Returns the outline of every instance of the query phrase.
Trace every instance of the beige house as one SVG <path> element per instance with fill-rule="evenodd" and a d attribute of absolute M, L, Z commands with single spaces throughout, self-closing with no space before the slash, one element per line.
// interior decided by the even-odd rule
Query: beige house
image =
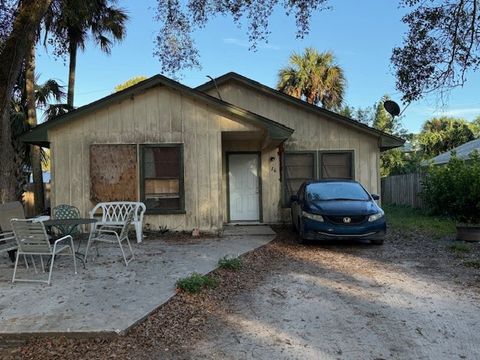
<path fill-rule="evenodd" d="M 305 179 L 345 178 L 358 180 L 372 193 L 380 193 L 379 152 L 403 145 L 403 140 L 329 111 L 313 106 L 237 74 L 229 73 L 197 88 L 191 88 L 159 75 L 37 126 L 23 137 L 24 141 L 51 148 L 52 185 L 51 196 L 52 207 L 64 203 L 75 205 L 85 215 L 98 201 L 139 200 L 147 205 L 146 223 L 152 228 L 165 227 L 171 230 L 192 230 L 217 231 L 226 223 L 254 222 L 273 223 L 289 220 L 288 198 Z"/>

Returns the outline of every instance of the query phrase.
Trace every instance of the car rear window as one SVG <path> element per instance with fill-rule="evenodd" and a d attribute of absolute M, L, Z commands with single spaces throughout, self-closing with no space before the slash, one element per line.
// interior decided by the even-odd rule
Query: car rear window
<path fill-rule="evenodd" d="M 351 182 L 324 182 L 322 183 L 317 183 L 309 184 L 306 189 L 307 199 L 311 201 L 345 200 L 366 201 L 371 200 L 368 194 L 359 183 Z"/>

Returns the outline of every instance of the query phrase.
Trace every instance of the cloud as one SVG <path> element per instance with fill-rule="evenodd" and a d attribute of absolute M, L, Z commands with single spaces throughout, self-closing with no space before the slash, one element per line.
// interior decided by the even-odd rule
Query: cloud
<path fill-rule="evenodd" d="M 251 44 L 247 41 L 242 40 L 235 38 L 223 38 L 222 41 L 226 44 L 233 45 L 246 48 L 250 48 Z M 281 47 L 277 45 L 265 43 L 260 43 L 255 46 L 259 49 L 275 50 L 276 51 L 281 49 Z"/>
<path fill-rule="evenodd" d="M 410 108 L 410 111 L 424 116 L 445 116 L 458 117 L 473 118 L 480 114 L 480 107 L 476 106 L 451 108 L 447 108 L 427 106 L 418 106 Z"/>
<path fill-rule="evenodd" d="M 480 114 L 480 107 L 469 107 L 465 108 L 461 108 L 451 109 L 439 111 L 440 114 L 447 116 L 462 116 L 475 115 Z"/>

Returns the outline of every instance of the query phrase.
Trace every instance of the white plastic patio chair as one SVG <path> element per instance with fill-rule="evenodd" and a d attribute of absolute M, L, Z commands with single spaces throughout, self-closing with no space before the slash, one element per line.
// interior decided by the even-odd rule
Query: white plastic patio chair
<path fill-rule="evenodd" d="M 124 261 L 126 266 L 134 259 L 134 254 L 129 240 L 128 233 L 135 215 L 135 211 L 134 209 L 129 212 L 123 225 L 120 230 L 118 226 L 104 225 L 98 228 L 94 229 L 90 235 L 85 252 L 85 259 L 87 259 L 88 251 L 92 243 L 97 242 L 109 243 L 118 244 L 121 250 Z M 127 260 L 127 258 L 122 243 L 126 242 L 131 253 L 131 257 Z M 98 253 L 98 246 L 97 248 L 97 255 Z"/>
<path fill-rule="evenodd" d="M 35 282 L 46 283 L 50 285 L 55 256 L 60 255 L 71 255 L 73 260 L 75 275 L 77 272 L 74 246 L 72 237 L 69 235 L 63 237 L 55 241 L 52 248 L 43 222 L 33 222 L 30 220 L 12 219 L 11 224 L 15 238 L 18 247 L 12 280 L 12 284 L 16 281 L 23 282 Z M 16 275 L 19 258 L 21 255 L 25 256 L 30 255 L 32 259 L 34 269 L 36 274 L 37 271 L 33 256 L 39 256 L 41 261 L 42 273 L 44 270 L 43 256 L 50 256 L 50 262 L 48 280 L 28 279 L 17 279 Z M 66 254 L 65 250 L 69 250 Z"/>

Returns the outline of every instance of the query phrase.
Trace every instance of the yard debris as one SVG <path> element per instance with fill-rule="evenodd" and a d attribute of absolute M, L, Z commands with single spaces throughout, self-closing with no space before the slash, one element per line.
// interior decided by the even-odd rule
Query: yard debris
<path fill-rule="evenodd" d="M 179 292 L 144 321 L 132 329 L 125 335 L 112 338 L 94 338 L 76 339 L 63 336 L 32 338 L 24 344 L 16 344 L 12 347 L 0 350 L 0 358 L 6 360 L 79 359 L 174 359 L 195 358 L 194 350 L 196 345 L 208 336 L 215 336 L 218 330 L 218 319 L 226 318 L 232 311 L 231 307 L 235 299 L 246 296 L 257 288 L 270 276 L 280 276 L 287 265 L 302 266 L 315 260 L 317 274 L 324 272 L 343 274 L 350 265 L 347 260 L 353 255 L 361 252 L 361 256 L 371 260 L 371 267 L 356 269 L 364 275 L 372 278 L 371 283 L 364 283 L 352 278 L 353 286 L 347 291 L 354 291 L 358 287 L 381 291 L 389 286 L 373 278 L 378 266 L 395 269 L 404 261 L 404 268 L 409 269 L 407 261 L 411 263 L 411 271 L 422 271 L 432 278 L 448 279 L 458 285 L 479 288 L 478 278 L 480 271 L 474 267 L 458 266 L 454 253 L 445 250 L 451 239 L 433 240 L 420 232 L 407 235 L 399 229 L 392 229 L 383 248 L 368 245 L 344 246 L 317 245 L 311 246 L 299 246 L 294 243 L 295 235 L 290 229 L 276 228 L 278 236 L 272 243 L 241 257 L 243 266 L 236 271 L 218 269 L 209 275 L 219 280 L 219 287 L 212 289 L 207 288 L 194 295 L 184 292 Z M 466 255 L 469 261 L 478 261 L 480 244 L 472 244 L 472 251 Z M 288 293 L 282 288 L 272 287 L 271 291 L 272 295 L 285 299 Z M 246 343 L 236 334 L 230 334 L 237 344 Z M 290 327 L 291 319 L 283 318 L 285 325 Z M 422 329 L 416 328 L 418 334 L 423 335 Z M 415 263 L 424 265 L 420 268 Z M 256 350 L 250 349 L 257 355 Z"/>

